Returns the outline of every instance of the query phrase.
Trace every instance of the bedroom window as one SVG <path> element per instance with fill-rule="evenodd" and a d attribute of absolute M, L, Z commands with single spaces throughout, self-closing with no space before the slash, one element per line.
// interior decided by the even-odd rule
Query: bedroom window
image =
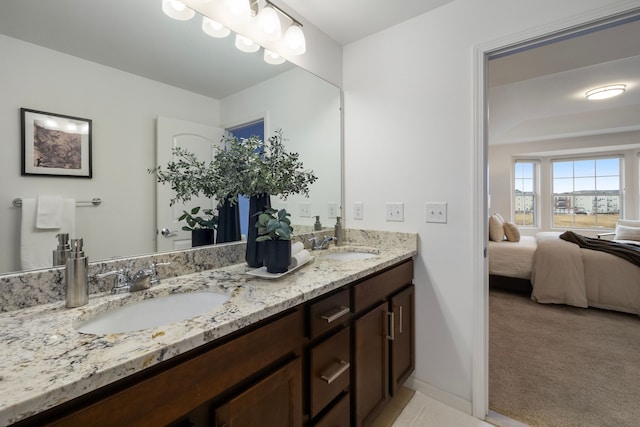
<path fill-rule="evenodd" d="M 514 167 L 514 193 L 513 197 L 514 215 L 514 223 L 520 226 L 537 226 L 537 217 L 536 213 L 537 209 L 537 178 L 538 162 L 534 161 L 526 161 L 516 160 Z"/>
<path fill-rule="evenodd" d="M 615 228 L 616 219 L 619 219 L 622 205 L 621 178 L 621 157 L 608 157 L 606 158 L 580 159 L 567 159 L 552 161 L 553 209 L 553 226 L 563 228 Z"/>

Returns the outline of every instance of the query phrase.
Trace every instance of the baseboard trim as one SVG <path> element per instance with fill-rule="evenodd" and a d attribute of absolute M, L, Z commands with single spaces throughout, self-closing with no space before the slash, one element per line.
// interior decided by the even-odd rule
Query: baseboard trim
<path fill-rule="evenodd" d="M 468 415 L 472 415 L 472 404 L 471 402 L 445 391 L 431 385 L 412 376 L 403 384 L 409 388 L 419 392 L 442 403 L 452 407 Z"/>

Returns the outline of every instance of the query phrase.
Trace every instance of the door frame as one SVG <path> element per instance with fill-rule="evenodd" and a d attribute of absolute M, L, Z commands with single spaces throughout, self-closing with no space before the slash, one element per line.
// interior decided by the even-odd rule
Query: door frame
<path fill-rule="evenodd" d="M 474 46 L 474 174 L 475 179 L 473 195 L 474 235 L 473 244 L 474 261 L 473 306 L 472 371 L 472 416 L 484 420 L 489 411 L 488 322 L 488 265 L 486 256 L 488 228 L 488 137 L 486 83 L 487 79 L 487 60 L 495 52 L 551 40 L 590 28 L 602 26 L 606 22 L 616 22 L 640 13 L 637 1 L 629 0 L 576 15 L 539 27 Z"/>

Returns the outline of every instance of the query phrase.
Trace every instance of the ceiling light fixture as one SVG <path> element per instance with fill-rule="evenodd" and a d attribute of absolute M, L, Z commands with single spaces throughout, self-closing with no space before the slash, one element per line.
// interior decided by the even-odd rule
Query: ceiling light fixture
<path fill-rule="evenodd" d="M 266 46 L 264 56 L 265 61 L 271 64 L 280 64 L 285 62 L 285 55 L 300 55 L 306 52 L 306 42 L 301 23 L 268 0 L 162 0 L 162 8 L 165 14 L 175 19 L 186 20 L 192 18 L 197 10 L 203 17 L 202 30 L 208 35 L 219 38 L 226 37 L 233 30 L 236 34 L 235 47 L 244 52 L 257 52 L 261 46 Z M 283 37 L 283 23 L 280 15 L 289 20 L 288 27 Z"/>
<path fill-rule="evenodd" d="M 588 100 L 601 100 L 606 99 L 617 96 L 623 93 L 626 89 L 626 85 L 622 84 L 613 84 L 595 88 L 586 92 L 585 95 Z"/>

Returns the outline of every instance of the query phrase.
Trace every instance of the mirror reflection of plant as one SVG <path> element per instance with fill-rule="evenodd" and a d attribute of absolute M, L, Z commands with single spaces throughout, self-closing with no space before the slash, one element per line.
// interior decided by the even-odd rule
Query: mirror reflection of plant
<path fill-rule="evenodd" d="M 293 229 L 289 218 L 290 214 L 284 209 L 278 210 L 270 207 L 256 214 L 258 218 L 255 227 L 257 228 L 258 236 L 256 242 L 271 240 L 291 240 Z"/>
<path fill-rule="evenodd" d="M 305 170 L 298 153 L 286 151 L 282 130 L 277 130 L 275 135 L 264 141 L 255 135 L 248 138 L 226 137 L 223 141 L 226 149 L 217 151 L 211 166 L 216 170 L 217 196 L 220 200 L 230 194 L 232 203 L 237 202 L 237 194 L 249 197 L 262 194 L 277 195 L 284 199 L 293 194 L 302 194 L 309 197 L 309 186 L 318 179 L 312 170 Z"/>
<path fill-rule="evenodd" d="M 203 209 L 202 213 L 206 216 L 197 216 L 201 208 L 199 207 L 193 207 L 190 212 L 184 211 L 182 215 L 177 219 L 180 221 L 186 221 L 188 225 L 182 227 L 182 230 L 187 231 L 192 231 L 198 229 L 217 229 L 218 216 L 214 214 L 214 209 Z"/>
<path fill-rule="evenodd" d="M 212 165 L 212 161 L 209 162 L 199 161 L 194 154 L 181 147 L 173 147 L 173 157 L 178 159 L 170 161 L 164 168 L 160 164 L 155 168 L 147 170 L 150 173 L 156 173 L 158 182 L 164 184 L 169 184 L 173 192 L 173 196 L 170 200 L 170 207 L 178 202 L 184 203 L 190 201 L 192 197 L 196 197 L 201 195 L 210 198 L 216 196 L 217 192 L 217 175 Z"/>

